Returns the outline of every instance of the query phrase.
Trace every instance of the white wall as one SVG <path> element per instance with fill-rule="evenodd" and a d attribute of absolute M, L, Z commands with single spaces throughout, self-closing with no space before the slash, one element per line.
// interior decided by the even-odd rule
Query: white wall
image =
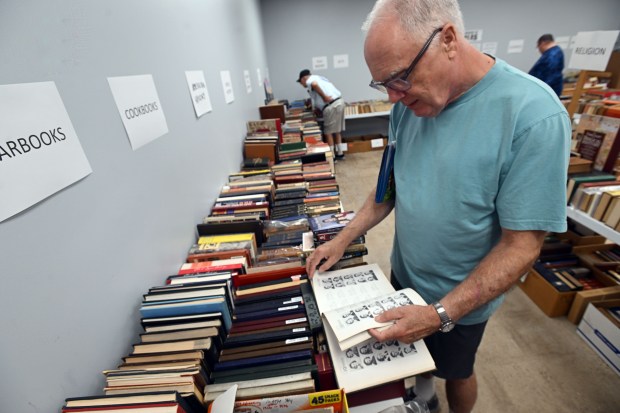
<path fill-rule="evenodd" d="M 75 0 L 44 1 L 28 0 L 4 0 L 0 2 L 0 84 L 55 81 L 93 171 L 91 175 L 20 214 L 0 223 L 0 410 L 4 412 L 58 412 L 65 397 L 101 394 L 104 383 L 102 370 L 116 367 L 138 337 L 140 296 L 150 287 L 161 284 L 166 276 L 177 271 L 195 237 L 195 226 L 206 213 L 229 172 L 239 171 L 246 120 L 259 118 L 257 107 L 264 101 L 263 89 L 257 85 L 256 68 L 267 69 L 258 2 L 245 0 L 115 0 L 97 1 Z M 106 77 L 152 73 L 170 132 L 134 152 L 131 148 L 108 85 Z M 196 120 L 184 75 L 185 70 L 204 70 L 214 111 Z M 236 99 L 231 105 L 224 102 L 219 70 L 230 70 Z M 247 94 L 242 73 L 249 69 L 254 92 Z"/>
<path fill-rule="evenodd" d="M 312 69 L 312 56 L 328 56 L 329 68 L 318 72 L 331 80 L 342 92 L 347 101 L 382 98 L 384 96 L 368 87 L 370 76 L 363 57 L 363 47 L 364 35 L 360 28 L 366 16 L 374 4 L 375 0 L 261 0 L 261 11 L 272 85 L 276 98 L 291 100 L 305 98 L 307 94 L 295 81 L 300 70 L 304 68 Z M 551 33 L 557 36 L 574 36 L 578 31 L 615 30 L 620 29 L 620 0 L 598 0 L 586 2 L 581 0 L 511 1 L 477 0 L 461 0 L 461 4 L 466 30 L 483 29 L 483 42 L 498 42 L 497 56 L 524 71 L 528 71 L 540 55 L 535 47 L 537 38 L 544 33 Z M 350 67 L 346 69 L 334 69 L 332 60 L 334 54 L 348 54 Z M 508 41 L 524 39 L 524 51 L 519 54 L 507 54 Z M 566 53 L 567 64 L 571 53 Z"/>

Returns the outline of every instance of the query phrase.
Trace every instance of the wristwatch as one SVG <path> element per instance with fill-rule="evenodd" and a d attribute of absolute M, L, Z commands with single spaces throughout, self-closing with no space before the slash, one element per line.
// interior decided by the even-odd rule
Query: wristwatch
<path fill-rule="evenodd" d="M 434 302 L 432 305 L 436 310 L 440 318 L 441 324 L 439 331 L 445 333 L 449 332 L 453 329 L 455 325 L 452 319 L 450 318 L 442 304 L 438 302 Z"/>

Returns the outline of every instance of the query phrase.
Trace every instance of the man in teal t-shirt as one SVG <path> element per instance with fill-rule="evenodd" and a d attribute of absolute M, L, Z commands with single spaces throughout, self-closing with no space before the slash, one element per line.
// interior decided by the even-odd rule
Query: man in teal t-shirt
<path fill-rule="evenodd" d="M 393 283 L 398 287 L 410 287 L 419 292 L 429 305 L 403 307 L 386 311 L 376 321 L 396 321 L 388 330 L 370 332 L 379 341 L 395 339 L 409 343 L 423 338 L 438 368 L 433 374 L 446 380 L 446 391 L 450 410 L 457 413 L 471 411 L 477 398 L 477 383 L 473 368 L 476 354 L 488 319 L 501 303 L 504 294 L 527 270 L 537 257 L 547 231 L 566 231 L 566 182 L 571 130 L 569 118 L 554 92 L 546 84 L 475 48 L 463 36 L 463 21 L 456 0 L 390 0 L 377 3 L 366 21 L 365 57 L 373 79 L 371 87 L 386 92 L 395 104 L 390 118 L 390 139 L 395 145 L 394 171 L 396 199 L 375 204 L 373 192 L 348 226 L 332 241 L 321 246 L 306 260 L 308 273 L 327 270 L 339 259 L 349 243 L 381 221 L 394 209 L 396 226 L 392 257 Z M 431 376 L 416 379 L 416 393 L 430 405 L 437 404 Z"/>

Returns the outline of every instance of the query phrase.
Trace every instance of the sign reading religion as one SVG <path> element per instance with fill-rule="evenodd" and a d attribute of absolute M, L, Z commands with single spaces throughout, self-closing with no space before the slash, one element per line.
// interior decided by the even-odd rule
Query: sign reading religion
<path fill-rule="evenodd" d="M 152 75 L 135 75 L 137 76 L 113 77 L 108 78 L 108 82 L 132 147 L 133 151 L 167 133 L 168 128 Z"/>
<path fill-rule="evenodd" d="M 579 32 L 574 38 L 574 42 L 573 49 L 568 68 L 575 69 L 587 70 L 604 71 L 606 68 L 617 38 L 620 31 L 607 31 Z"/>
<path fill-rule="evenodd" d="M 5 220 L 41 201 L 55 193 L 89 175 L 93 171 L 80 143 L 54 81 L 22 84 L 0 85 L 0 189 L 1 193 L 0 212 L 0 222 Z"/>

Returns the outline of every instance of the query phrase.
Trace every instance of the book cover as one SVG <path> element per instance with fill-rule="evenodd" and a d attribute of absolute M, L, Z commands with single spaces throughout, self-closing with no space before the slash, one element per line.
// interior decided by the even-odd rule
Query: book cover
<path fill-rule="evenodd" d="M 396 144 L 393 140 L 389 142 L 384 149 L 377 182 L 375 197 L 375 202 L 378 203 L 386 202 L 395 198 L 395 182 L 393 174 L 393 168 Z"/>
<path fill-rule="evenodd" d="M 586 151 L 582 156 L 585 159 L 593 161 L 593 169 L 600 171 L 611 172 L 613 171 L 620 153 L 620 119 L 616 118 L 596 115 L 582 114 L 575 133 L 579 142 L 578 148 L 578 152 Z"/>
<path fill-rule="evenodd" d="M 309 218 L 310 227 L 314 233 L 327 232 L 335 232 L 340 230 L 346 226 L 355 216 L 355 212 L 351 211 L 347 211 L 345 212 L 330 214 L 325 214 Z"/>

